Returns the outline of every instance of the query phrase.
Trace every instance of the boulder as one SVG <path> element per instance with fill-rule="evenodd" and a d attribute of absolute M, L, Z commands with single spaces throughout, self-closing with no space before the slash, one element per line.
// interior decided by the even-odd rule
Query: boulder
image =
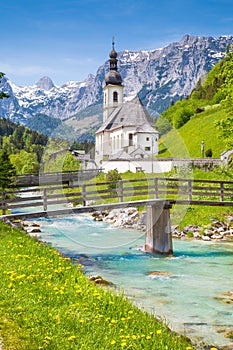
<path fill-rule="evenodd" d="M 172 273 L 168 272 L 160 271 L 151 271 L 146 274 L 149 276 L 159 276 L 157 277 L 161 276 L 168 277 L 172 276 Z"/>
<path fill-rule="evenodd" d="M 210 241 L 211 240 L 210 236 L 204 235 L 201 236 L 201 237 L 203 241 Z"/>
<path fill-rule="evenodd" d="M 223 236 L 218 234 L 215 234 L 211 236 L 211 239 L 218 240 L 223 238 Z"/>
<path fill-rule="evenodd" d="M 233 290 L 230 291 L 221 293 L 215 297 L 213 298 L 228 304 L 233 304 Z"/>
<path fill-rule="evenodd" d="M 89 280 L 95 282 L 93 283 L 98 284 L 106 286 L 113 286 L 113 283 L 108 281 L 104 279 L 100 276 L 99 275 L 97 276 L 93 276 L 89 278 Z"/>

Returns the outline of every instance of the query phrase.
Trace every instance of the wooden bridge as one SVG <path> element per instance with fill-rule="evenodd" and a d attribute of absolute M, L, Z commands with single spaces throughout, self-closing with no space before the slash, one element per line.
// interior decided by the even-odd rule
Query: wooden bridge
<path fill-rule="evenodd" d="M 19 187 L 26 186 L 52 185 L 55 184 L 70 184 L 75 181 L 86 181 L 98 175 L 100 171 L 99 169 L 91 169 L 89 170 L 66 171 L 62 172 L 48 172 L 37 174 L 32 173 L 30 174 L 20 175 L 16 175 L 15 181 L 15 185 Z"/>
<path fill-rule="evenodd" d="M 216 181 L 187 179 L 167 178 L 145 178 L 133 180 L 122 180 L 115 182 L 96 182 L 96 179 L 85 183 L 79 181 L 75 184 L 73 179 L 59 184 L 50 182 L 46 185 L 38 184 L 29 188 L 20 188 L 2 193 L 2 199 L 0 202 L 0 208 L 3 214 L 0 219 L 7 220 L 22 219 L 44 217 L 52 217 L 58 215 L 69 215 L 77 213 L 91 212 L 101 210 L 134 206 L 147 206 L 147 227 L 145 251 L 164 253 L 168 254 L 172 252 L 171 226 L 170 223 L 170 210 L 173 204 L 186 205 L 233 206 L 233 182 L 227 181 Z M 57 208 L 58 204 L 63 207 Z M 73 207 L 69 207 L 72 203 Z"/>

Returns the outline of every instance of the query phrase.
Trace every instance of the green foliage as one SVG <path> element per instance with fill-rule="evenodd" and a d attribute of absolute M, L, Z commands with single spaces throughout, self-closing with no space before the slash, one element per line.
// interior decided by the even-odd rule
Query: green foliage
<path fill-rule="evenodd" d="M 108 171 L 106 175 L 106 181 L 109 182 L 113 182 L 113 183 L 108 185 L 108 188 L 111 189 L 116 189 L 117 185 L 116 181 L 117 182 L 120 181 L 122 178 L 120 174 L 117 169 L 113 169 L 113 170 Z"/>
<path fill-rule="evenodd" d="M 209 150 L 208 148 L 205 152 L 205 156 L 209 158 L 211 158 L 213 153 L 212 151 L 213 150 L 209 148 Z"/>
<path fill-rule="evenodd" d="M 227 73 L 229 69 L 229 59 L 231 55 L 229 53 L 225 58 L 217 63 L 211 70 L 208 74 L 203 84 L 202 84 L 200 79 L 196 87 L 193 92 L 192 91 L 191 97 L 195 99 L 204 99 L 216 103 L 220 102 L 220 100 L 224 98 L 225 94 L 222 89 L 224 84 L 226 80 Z"/>
<path fill-rule="evenodd" d="M 165 134 L 172 129 L 172 125 L 171 124 L 165 116 L 161 114 L 158 118 L 156 122 L 156 127 L 158 131 L 161 134 L 159 135 L 163 135 Z"/>
<path fill-rule="evenodd" d="M 160 115 L 157 121 L 156 126 L 159 125 L 158 126 L 162 125 L 162 131 L 165 131 L 165 129 L 169 130 L 171 129 L 171 125 L 175 128 L 177 129 L 181 127 L 188 122 L 191 118 L 193 116 L 196 114 L 196 109 L 206 104 L 206 101 L 200 100 L 202 101 L 191 100 L 193 99 L 189 99 L 185 100 L 179 101 L 172 105 Z"/>
<path fill-rule="evenodd" d="M 72 171 L 79 170 L 80 168 L 80 162 L 69 152 L 67 152 L 65 157 L 62 169 L 64 171 Z"/>
<path fill-rule="evenodd" d="M 127 349 L 148 350 L 152 349 L 161 350 L 168 349 L 191 350 L 195 348 L 188 339 L 173 332 L 163 323 L 157 320 L 154 316 L 139 309 L 134 305 L 121 293 L 117 294 L 108 288 L 100 288 L 86 278 L 82 270 L 82 266 L 61 255 L 48 245 L 34 240 L 24 233 L 0 223 L 1 244 L 0 249 L 0 310 L 1 338 L 3 339 L 4 349 L 25 350 L 37 349 L 62 350 Z"/>
<path fill-rule="evenodd" d="M 94 156 L 95 142 L 89 140 L 85 140 L 82 142 L 73 142 L 69 149 L 71 150 L 69 151 L 78 150 L 84 150 L 86 154 L 89 153 L 92 155 L 90 156 L 94 158 Z"/>
<path fill-rule="evenodd" d="M 233 117 L 228 117 L 224 119 L 222 119 L 220 120 L 215 122 L 215 125 L 219 133 L 219 137 L 224 143 L 227 149 L 228 148 L 232 148 L 233 146 Z"/>
<path fill-rule="evenodd" d="M 8 154 L 3 150 L 1 150 L 0 153 L 0 187 L 1 191 L 3 191 L 9 187 L 13 182 L 16 172 L 14 167 L 11 163 Z"/>
<path fill-rule="evenodd" d="M 196 113 L 201 109 L 206 110 L 208 105 L 215 105 L 221 103 L 225 113 L 229 117 L 233 117 L 233 78 L 232 74 L 233 68 L 233 53 L 229 52 L 224 59 L 218 62 L 208 74 L 203 84 L 201 79 L 198 81 L 196 87 L 191 94 L 190 98 L 185 100 L 179 101 L 172 105 L 168 109 L 164 111 L 157 121 L 158 129 L 161 129 L 161 134 L 164 134 L 168 129 L 168 123 L 169 121 L 174 128 L 178 129 L 187 123 L 191 118 L 195 117 Z"/>
<path fill-rule="evenodd" d="M 54 172 L 71 171 L 80 169 L 80 164 L 78 160 L 68 151 L 69 147 L 68 142 L 64 140 L 58 140 L 50 139 L 50 140 L 47 146 L 43 155 L 42 164 L 43 162 L 43 169 L 40 169 L 46 172 Z"/>
<path fill-rule="evenodd" d="M 48 137 L 26 127 L 25 126 L 14 123 L 9 120 L 4 118 L 0 118 L 0 128 L 1 146 L 8 154 L 17 153 L 21 150 L 24 150 L 29 153 L 35 153 L 37 157 L 38 162 L 40 162 L 43 150 L 48 141 Z"/>
<path fill-rule="evenodd" d="M 160 143 L 159 147 L 160 151 L 158 157 L 172 157 L 185 158 L 189 157 L 194 158 L 201 158 L 202 155 L 201 150 L 201 144 L 202 140 L 205 140 L 205 148 L 207 149 L 211 148 L 214 158 L 218 158 L 223 151 L 226 150 L 226 146 L 222 139 L 218 139 L 219 131 L 215 125 L 220 121 L 225 119 L 225 112 L 222 107 L 223 106 L 217 106 L 206 106 L 205 111 L 201 113 L 196 114 L 184 125 L 179 130 L 173 129 L 171 130 L 160 138 Z M 233 134 L 230 132 L 229 136 Z"/>
<path fill-rule="evenodd" d="M 27 152 L 24 150 L 20 150 L 20 152 L 16 154 L 11 154 L 10 156 L 10 160 L 14 167 L 15 167 L 17 174 L 21 174 L 34 173 L 39 171 L 39 165 L 36 154 Z"/>

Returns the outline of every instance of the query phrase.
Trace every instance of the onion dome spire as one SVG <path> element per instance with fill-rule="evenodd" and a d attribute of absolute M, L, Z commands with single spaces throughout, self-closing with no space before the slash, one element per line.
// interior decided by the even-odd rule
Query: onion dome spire
<path fill-rule="evenodd" d="M 109 54 L 110 60 L 109 58 L 110 70 L 106 75 L 105 78 L 106 85 L 121 85 L 122 83 L 122 79 L 120 74 L 118 71 L 117 64 L 118 60 L 117 57 L 117 53 L 115 50 L 115 46 L 114 37 L 112 37 L 112 49 L 110 53 Z"/>

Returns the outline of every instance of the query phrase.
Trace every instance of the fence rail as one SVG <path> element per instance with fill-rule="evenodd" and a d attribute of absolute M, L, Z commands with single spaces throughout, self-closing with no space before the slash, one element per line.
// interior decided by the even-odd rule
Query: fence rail
<path fill-rule="evenodd" d="M 37 174 L 34 173 L 22 175 L 16 175 L 15 181 L 15 185 L 20 186 L 31 186 L 36 185 L 34 186 L 53 184 L 55 183 L 60 184 L 70 183 L 72 181 L 86 181 L 98 175 L 100 171 L 99 169 L 91 169 L 89 170 L 84 170 L 56 172 L 48 172 Z"/>
<path fill-rule="evenodd" d="M 94 203 L 101 204 L 123 202 L 132 202 L 140 200 L 159 199 L 169 200 L 170 203 L 183 204 L 203 205 L 226 206 L 233 206 L 233 182 L 228 181 L 183 179 L 171 178 L 141 178 L 143 179 L 126 180 L 122 180 L 115 182 L 97 182 L 68 185 L 52 185 L 40 186 L 24 189 L 18 189 L 14 191 L 2 192 L 2 196 L 0 202 L 0 207 L 3 215 L 12 210 L 21 210 L 24 208 L 29 208 L 42 207 L 38 209 L 42 211 L 47 211 L 49 206 L 54 205 L 72 203 L 75 205 L 81 205 L 86 206 Z"/>

